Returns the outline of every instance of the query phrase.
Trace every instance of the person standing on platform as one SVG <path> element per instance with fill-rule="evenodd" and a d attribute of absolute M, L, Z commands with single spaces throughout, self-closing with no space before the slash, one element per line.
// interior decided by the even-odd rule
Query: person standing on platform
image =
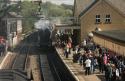
<path fill-rule="evenodd" d="M 105 54 L 104 53 L 103 60 L 103 69 L 104 71 L 107 64 L 108 60 L 108 58 L 106 54 Z M 103 71 L 102 72 L 103 74 Z"/>
<path fill-rule="evenodd" d="M 120 79 L 120 73 L 118 68 L 116 67 L 115 71 L 116 75 L 116 81 L 119 81 Z"/>
<path fill-rule="evenodd" d="M 121 81 L 125 81 L 125 67 L 121 75 Z"/>
<path fill-rule="evenodd" d="M 85 75 L 89 75 L 90 73 L 91 61 L 88 57 L 85 62 Z"/>
<path fill-rule="evenodd" d="M 69 54 L 69 49 L 66 49 L 66 58 L 68 58 Z"/>
<path fill-rule="evenodd" d="M 3 43 L 1 45 L 1 56 L 3 56 L 5 51 L 5 47 Z"/>
<path fill-rule="evenodd" d="M 115 64 L 110 65 L 112 66 L 112 81 L 116 81 L 116 68 Z"/>
<path fill-rule="evenodd" d="M 71 54 L 71 50 L 72 46 L 71 42 L 68 42 L 67 46 L 68 45 L 67 47 L 69 48 L 69 54 Z"/>
<path fill-rule="evenodd" d="M 112 78 L 112 68 L 110 63 L 107 63 L 106 67 L 105 68 L 105 77 L 106 81 L 113 81 L 111 80 Z"/>
<path fill-rule="evenodd" d="M 68 43 L 67 42 L 69 49 L 69 54 L 71 54 L 72 42 L 72 38 L 70 37 L 69 36 Z"/>
<path fill-rule="evenodd" d="M 67 43 L 64 55 L 66 56 L 67 59 L 69 55 L 69 45 Z"/>
<path fill-rule="evenodd" d="M 0 42 L 0 56 L 2 56 L 2 44 Z"/>

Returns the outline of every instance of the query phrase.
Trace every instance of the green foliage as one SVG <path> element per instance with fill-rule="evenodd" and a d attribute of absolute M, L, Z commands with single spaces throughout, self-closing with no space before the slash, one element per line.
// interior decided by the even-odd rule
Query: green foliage
<path fill-rule="evenodd" d="M 32 20 L 23 20 L 23 33 L 27 33 L 33 30 L 34 28 L 34 22 L 36 21 Z"/>
<path fill-rule="evenodd" d="M 11 5 L 8 11 L 9 12 L 17 12 L 18 10 L 17 5 L 15 4 L 13 5 Z"/>
<path fill-rule="evenodd" d="M 73 10 L 73 6 L 72 5 L 62 4 L 60 5 L 62 6 L 66 9 Z"/>
<path fill-rule="evenodd" d="M 66 9 L 65 12 L 65 16 L 72 16 L 72 10 L 68 9 Z"/>
<path fill-rule="evenodd" d="M 16 12 L 16 13 L 20 12 L 20 14 L 23 18 L 23 33 L 27 33 L 33 30 L 34 26 L 34 22 L 35 23 L 37 19 L 37 15 L 36 15 L 38 11 L 38 7 L 39 5 L 29 1 L 23 1 L 23 2 L 16 4 L 11 5 L 8 11 L 9 12 Z"/>
<path fill-rule="evenodd" d="M 28 32 L 33 30 L 35 21 L 37 20 L 37 15 L 36 15 L 38 11 L 38 5 L 35 4 L 31 2 L 25 1 L 21 3 L 21 14 L 25 19 L 23 21 L 23 31 L 24 33 L 28 33 Z"/>
<path fill-rule="evenodd" d="M 25 1 L 21 3 L 21 15 L 24 17 L 31 17 L 36 16 L 36 12 L 38 11 L 38 5 L 37 5 L 33 3 L 28 1 Z"/>
<path fill-rule="evenodd" d="M 21 14 L 24 18 L 23 23 L 23 32 L 26 33 L 30 31 L 32 31 L 32 30 L 34 27 L 34 21 L 35 23 L 38 19 L 37 14 L 39 6 L 39 5 L 32 2 L 25 0 L 27 1 L 24 1 L 18 4 L 12 5 L 11 6 L 8 11 L 11 12 L 20 12 L 20 16 Z M 73 11 L 72 10 L 73 6 L 71 5 L 61 4 L 63 5 L 58 5 L 48 2 L 44 3 L 42 3 L 41 7 L 41 11 L 43 14 L 44 15 L 48 17 L 68 17 L 72 16 Z M 2 5 L 4 5 L 0 3 L 0 7 Z M 63 19 L 61 20 L 65 21 L 67 20 Z"/>
<path fill-rule="evenodd" d="M 0 10 L 2 10 L 5 4 L 5 1 L 4 0 L 0 0 Z"/>
<path fill-rule="evenodd" d="M 4 0 L 0 0 L 0 17 L 4 15 L 5 10 L 7 7 L 6 6 L 6 2 Z"/>
<path fill-rule="evenodd" d="M 47 2 L 42 4 L 42 9 L 41 10 L 45 16 L 46 15 L 48 17 L 67 17 L 72 16 L 72 12 L 73 14 L 72 9 L 73 6 L 64 4 L 60 5 L 57 5 L 50 2 Z"/>
<path fill-rule="evenodd" d="M 50 7 L 48 11 L 48 16 L 51 17 L 55 17 L 64 16 L 65 11 L 56 6 L 52 6 L 54 7 Z"/>

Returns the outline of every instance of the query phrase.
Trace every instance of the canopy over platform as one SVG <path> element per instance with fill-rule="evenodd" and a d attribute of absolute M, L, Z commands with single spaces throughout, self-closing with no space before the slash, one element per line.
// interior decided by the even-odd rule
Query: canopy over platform
<path fill-rule="evenodd" d="M 57 24 L 55 25 L 56 29 L 80 29 L 80 26 L 79 25 L 75 25 L 71 24 L 73 25 L 63 24 Z"/>
<path fill-rule="evenodd" d="M 125 30 L 113 30 L 111 31 L 101 31 L 93 32 L 94 34 L 99 35 L 110 38 L 111 39 L 121 42 L 124 42 L 125 44 Z"/>

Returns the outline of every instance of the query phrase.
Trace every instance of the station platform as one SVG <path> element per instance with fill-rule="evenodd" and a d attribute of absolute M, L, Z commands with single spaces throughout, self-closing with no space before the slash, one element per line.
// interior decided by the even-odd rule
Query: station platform
<path fill-rule="evenodd" d="M 15 58 L 17 54 L 11 52 L 7 52 L 7 53 L 1 60 L 0 65 L 0 69 L 8 69 L 12 68 L 13 63 Z"/>
<path fill-rule="evenodd" d="M 1 64 L 5 56 L 0 56 L 0 64 Z"/>
<path fill-rule="evenodd" d="M 94 74 L 86 75 L 85 74 L 85 68 L 84 70 L 83 66 L 81 66 L 77 63 L 73 63 L 73 51 L 71 51 L 71 55 L 70 53 L 68 58 L 67 58 L 64 56 L 63 49 L 59 48 L 56 48 L 56 50 L 62 60 L 65 64 L 66 66 L 70 71 L 77 81 L 105 81 L 104 76 L 104 74 L 100 73 L 98 69 L 97 68 Z"/>
<path fill-rule="evenodd" d="M 0 56 L 0 65 L 5 57 L 9 52 L 6 53 Z"/>

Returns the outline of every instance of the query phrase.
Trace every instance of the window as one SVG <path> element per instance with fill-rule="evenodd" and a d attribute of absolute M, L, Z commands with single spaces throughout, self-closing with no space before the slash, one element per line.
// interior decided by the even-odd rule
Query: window
<path fill-rule="evenodd" d="M 96 24 L 97 24 L 101 23 L 100 16 L 101 15 L 96 15 Z"/>
<path fill-rule="evenodd" d="M 106 23 L 111 23 L 111 16 L 110 15 L 106 15 L 105 22 Z"/>

